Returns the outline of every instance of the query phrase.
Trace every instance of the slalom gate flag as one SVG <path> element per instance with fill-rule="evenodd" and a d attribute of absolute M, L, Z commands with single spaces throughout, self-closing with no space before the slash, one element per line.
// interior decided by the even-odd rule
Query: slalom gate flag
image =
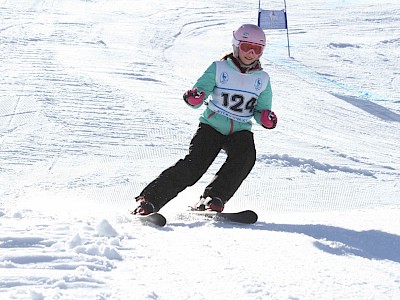
<path fill-rule="evenodd" d="M 258 26 L 262 28 L 263 29 L 288 29 L 287 27 L 287 23 L 286 14 L 285 10 L 261 10 L 260 8 L 259 12 L 258 21 Z"/>

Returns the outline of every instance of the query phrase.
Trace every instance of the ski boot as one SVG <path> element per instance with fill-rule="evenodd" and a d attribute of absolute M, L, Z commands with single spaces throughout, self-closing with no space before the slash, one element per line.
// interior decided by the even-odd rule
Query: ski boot
<path fill-rule="evenodd" d="M 205 211 L 211 211 L 222 212 L 224 208 L 224 202 L 218 197 L 209 197 L 203 198 L 201 195 L 200 200 L 196 205 L 195 204 L 194 210 Z"/>
<path fill-rule="evenodd" d="M 132 214 L 137 215 L 135 214 L 142 215 L 148 215 L 154 212 L 155 210 L 155 208 L 153 204 L 145 199 L 143 196 L 139 196 L 135 198 L 138 204 L 139 204 L 137 208 L 133 211 L 132 210 Z"/>

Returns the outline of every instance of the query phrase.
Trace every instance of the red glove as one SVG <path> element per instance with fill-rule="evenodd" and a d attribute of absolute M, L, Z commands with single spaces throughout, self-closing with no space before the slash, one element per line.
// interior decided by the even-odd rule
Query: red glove
<path fill-rule="evenodd" d="M 196 87 L 194 89 L 186 91 L 183 96 L 184 101 L 191 106 L 196 106 L 202 103 L 204 99 L 205 95 L 206 94 L 202 91 L 199 93 Z"/>
<path fill-rule="evenodd" d="M 260 120 L 263 126 L 264 127 L 268 129 L 272 129 L 276 127 L 277 121 L 277 117 L 274 112 L 273 112 L 269 110 L 262 110 L 261 112 L 261 116 Z"/>

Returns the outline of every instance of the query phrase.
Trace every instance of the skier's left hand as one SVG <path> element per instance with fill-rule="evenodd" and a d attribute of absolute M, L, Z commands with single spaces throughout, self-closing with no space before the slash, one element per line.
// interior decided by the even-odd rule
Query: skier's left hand
<path fill-rule="evenodd" d="M 261 112 L 261 116 L 260 121 L 263 127 L 267 128 L 268 129 L 272 129 L 276 127 L 277 121 L 277 117 L 275 113 L 269 110 L 262 110 Z"/>

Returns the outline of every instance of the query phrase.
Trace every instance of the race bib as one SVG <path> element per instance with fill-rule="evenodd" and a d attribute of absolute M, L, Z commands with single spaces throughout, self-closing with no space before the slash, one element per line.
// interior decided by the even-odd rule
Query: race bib
<path fill-rule="evenodd" d="M 208 106 L 212 111 L 240 122 L 249 122 L 254 114 L 254 110 L 259 95 L 267 86 L 269 78 L 268 74 L 265 72 L 259 72 L 251 74 L 247 74 L 241 73 L 233 69 L 229 66 L 227 61 L 218 61 L 216 64 L 216 86 L 211 96 Z"/>

